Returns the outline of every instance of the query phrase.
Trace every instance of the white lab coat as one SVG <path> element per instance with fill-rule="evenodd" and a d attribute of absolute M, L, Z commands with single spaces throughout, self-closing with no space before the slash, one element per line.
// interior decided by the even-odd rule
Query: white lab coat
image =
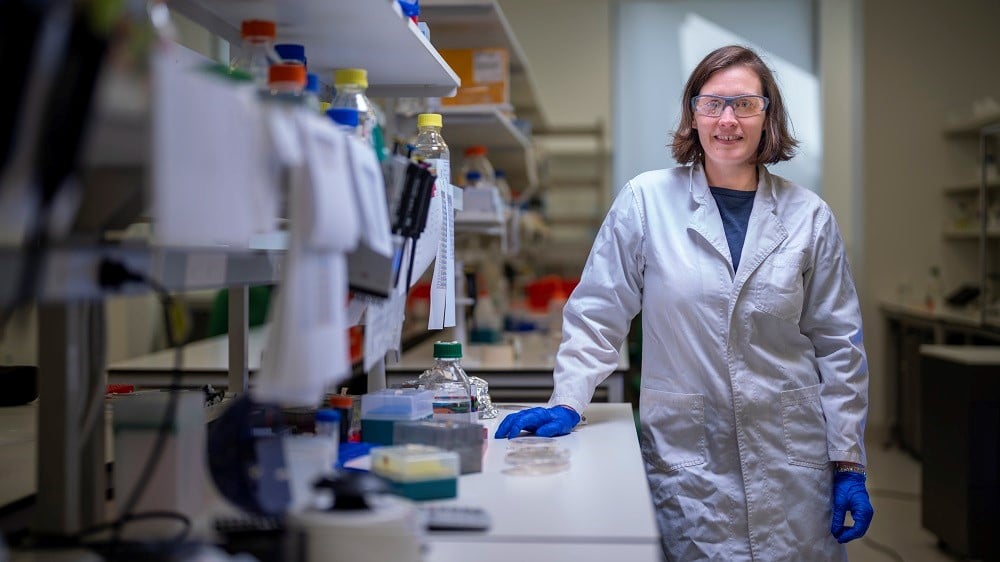
<path fill-rule="evenodd" d="M 582 412 L 598 384 L 613 371 L 631 320 L 641 309 L 643 337 L 642 382 L 640 397 L 641 448 L 668 560 L 846 561 L 846 551 L 831 535 L 832 460 L 865 463 L 863 435 L 867 413 L 868 377 L 858 299 L 838 228 L 828 206 L 813 193 L 759 168 L 759 182 L 738 271 L 734 271 L 720 215 L 700 165 L 648 172 L 634 178 L 618 194 L 598 234 L 579 283 L 565 306 L 562 343 L 556 359 L 555 388 L 549 404 L 566 404 Z"/>

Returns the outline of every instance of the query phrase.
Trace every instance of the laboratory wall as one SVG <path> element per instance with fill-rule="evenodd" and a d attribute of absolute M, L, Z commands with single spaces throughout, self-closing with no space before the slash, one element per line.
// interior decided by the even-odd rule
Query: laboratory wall
<path fill-rule="evenodd" d="M 746 45 L 755 48 L 773 70 L 788 109 L 794 134 L 800 142 L 798 156 L 791 161 L 771 167 L 773 171 L 813 190 L 821 188 L 822 126 L 820 112 L 820 88 L 816 56 L 815 3 L 807 0 L 715 1 L 683 0 L 670 2 L 637 0 L 617 2 L 612 73 L 612 96 L 615 146 L 613 176 L 616 188 L 642 171 L 675 166 L 667 147 L 680 116 L 682 90 L 689 74 L 703 57 L 716 48 L 730 44 Z"/>
<path fill-rule="evenodd" d="M 598 120 L 608 124 L 610 115 L 610 86 L 608 82 L 610 58 L 610 14 L 612 2 L 608 0 L 499 0 L 500 5 L 525 53 L 534 76 L 539 98 L 548 122 L 553 126 L 592 125 Z"/>
<path fill-rule="evenodd" d="M 871 426 L 886 420 L 885 389 L 891 389 L 892 381 L 882 378 L 884 335 L 877 305 L 925 291 L 930 266 L 941 265 L 946 294 L 965 281 L 977 281 L 977 241 L 945 241 L 941 232 L 948 213 L 943 191 L 946 186 L 977 182 L 976 140 L 962 141 L 946 138 L 942 133 L 952 120 L 971 117 L 973 101 L 989 96 L 1000 102 L 1000 36 L 996 27 L 1000 17 L 1000 3 L 995 0 L 959 0 L 947 3 L 931 0 L 863 2 L 863 42 L 864 46 L 863 107 L 864 270 L 862 299 L 866 328 L 866 341 L 873 378 Z"/>

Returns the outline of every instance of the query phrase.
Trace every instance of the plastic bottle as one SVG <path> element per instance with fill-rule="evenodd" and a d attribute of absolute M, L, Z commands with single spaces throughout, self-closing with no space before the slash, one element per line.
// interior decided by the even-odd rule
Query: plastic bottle
<path fill-rule="evenodd" d="M 269 67 L 269 72 L 268 89 L 272 95 L 277 96 L 301 99 L 307 82 L 305 67 L 298 64 L 291 64 L 277 63 Z"/>
<path fill-rule="evenodd" d="M 303 66 L 307 66 L 307 61 L 304 44 L 283 43 L 274 46 L 276 52 L 279 57 L 281 62 L 302 64 Z"/>
<path fill-rule="evenodd" d="M 496 181 L 494 168 L 487 158 L 487 147 L 480 145 L 476 145 L 470 147 L 465 150 L 460 176 L 464 178 L 468 172 L 475 171 L 479 172 L 482 183 L 490 185 L 494 185 Z"/>
<path fill-rule="evenodd" d="M 331 108 L 344 107 L 356 109 L 359 114 L 359 121 L 363 138 L 370 140 L 374 128 L 377 122 L 377 118 L 372 104 L 365 94 L 368 85 L 367 76 L 367 71 L 363 69 L 350 68 L 346 69 L 339 69 L 334 72 L 334 79 L 335 95 L 331 104 Z"/>
<path fill-rule="evenodd" d="M 251 75 L 260 89 L 267 89 L 269 78 L 268 69 L 270 65 L 280 62 L 280 57 L 274 49 L 274 45 L 276 34 L 276 22 L 265 20 L 244 20 L 241 25 L 242 44 L 237 55 L 231 59 L 230 68 L 244 71 Z"/>
<path fill-rule="evenodd" d="M 337 125 L 338 128 L 351 135 L 360 137 L 360 133 L 358 125 L 359 118 L 358 111 L 351 108 L 337 108 L 331 107 L 326 113 Z"/>
<path fill-rule="evenodd" d="M 334 409 L 317 409 L 315 416 L 315 433 L 318 437 L 322 437 L 326 438 L 331 449 L 330 458 L 327 459 L 327 465 L 324 469 L 331 469 L 336 464 L 338 447 L 339 447 L 341 431 L 341 413 Z"/>
<path fill-rule="evenodd" d="M 475 303 L 473 315 L 474 329 L 472 341 L 487 343 L 496 343 L 501 340 L 502 328 L 502 320 L 492 299 L 488 291 L 484 290 L 480 291 Z"/>
<path fill-rule="evenodd" d="M 482 180 L 481 175 L 478 171 L 472 170 L 465 173 L 464 178 L 465 182 L 463 186 L 469 188 L 473 187 L 477 187 Z"/>
<path fill-rule="evenodd" d="M 940 311 L 943 304 L 943 289 L 939 266 L 932 266 L 929 271 L 929 276 L 925 296 L 925 307 L 931 312 Z"/>
<path fill-rule="evenodd" d="M 495 169 L 495 184 L 505 205 L 510 205 L 513 201 L 512 191 L 506 180 L 506 175 L 503 169 Z"/>
<path fill-rule="evenodd" d="M 318 75 L 311 73 L 307 73 L 306 77 L 307 79 L 303 94 L 306 106 L 319 114 L 321 111 L 321 106 L 319 98 L 319 86 Z"/>
<path fill-rule="evenodd" d="M 478 419 L 478 410 L 474 392 L 469 378 L 460 364 L 462 356 L 462 345 L 458 342 L 435 342 L 434 347 L 434 362 L 430 369 L 421 374 L 418 380 L 419 386 L 434 391 L 433 406 L 433 419 L 438 420 L 449 420 L 475 423 Z"/>
<path fill-rule="evenodd" d="M 413 157 L 423 160 L 430 164 L 439 177 L 450 178 L 450 151 L 441 133 L 442 127 L 442 118 L 440 114 L 421 114 L 417 116 L 418 133 L 413 145 Z"/>

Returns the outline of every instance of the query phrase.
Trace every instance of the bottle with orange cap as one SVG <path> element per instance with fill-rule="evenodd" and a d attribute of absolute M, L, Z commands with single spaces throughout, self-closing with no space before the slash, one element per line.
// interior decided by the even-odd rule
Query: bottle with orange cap
<path fill-rule="evenodd" d="M 269 79 L 268 69 L 271 65 L 277 63 L 281 60 L 274 47 L 276 36 L 276 23 L 268 20 L 244 20 L 241 25 L 242 44 L 237 55 L 231 59 L 230 68 L 244 71 L 251 75 L 259 88 L 264 89 L 268 86 Z"/>
<path fill-rule="evenodd" d="M 273 64 L 269 67 L 268 82 L 267 86 L 272 96 L 281 97 L 291 99 L 298 98 L 302 98 L 307 82 L 307 74 L 304 66 L 300 64 L 284 63 Z"/>

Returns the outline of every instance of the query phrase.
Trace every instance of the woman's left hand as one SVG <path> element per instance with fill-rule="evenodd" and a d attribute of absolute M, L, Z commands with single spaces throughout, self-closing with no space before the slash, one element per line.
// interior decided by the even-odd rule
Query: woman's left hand
<path fill-rule="evenodd" d="M 834 477 L 832 500 L 832 519 L 831 532 L 839 543 L 845 543 L 863 536 L 869 528 L 874 512 L 865 486 L 866 475 L 858 472 L 836 471 Z M 849 511 L 855 523 L 850 527 L 845 527 L 845 515 Z"/>

